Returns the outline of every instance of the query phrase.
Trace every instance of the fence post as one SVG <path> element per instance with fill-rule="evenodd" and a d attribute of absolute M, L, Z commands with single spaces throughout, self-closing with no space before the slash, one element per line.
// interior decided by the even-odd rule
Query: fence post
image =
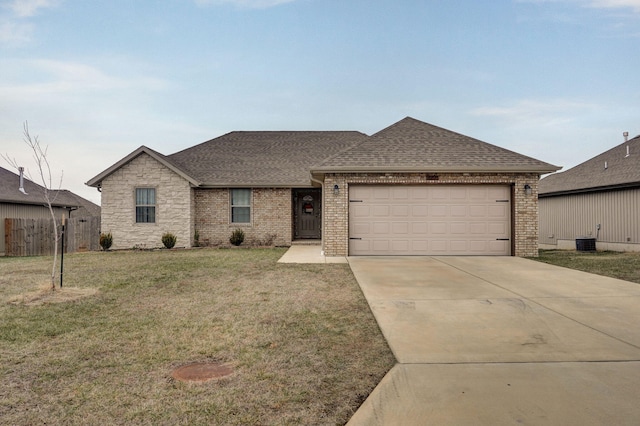
<path fill-rule="evenodd" d="M 63 213 L 61 223 L 62 223 L 61 228 L 61 259 L 60 280 L 60 288 L 64 287 L 63 286 L 63 280 L 64 262 L 65 230 L 66 219 Z"/>

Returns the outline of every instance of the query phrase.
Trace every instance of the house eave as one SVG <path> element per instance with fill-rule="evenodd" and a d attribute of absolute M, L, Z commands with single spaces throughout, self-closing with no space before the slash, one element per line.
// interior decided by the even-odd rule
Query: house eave
<path fill-rule="evenodd" d="M 39 202 L 33 201 L 20 200 L 8 199 L 1 199 L 0 204 L 10 204 L 25 205 L 47 207 L 46 201 Z M 77 209 L 81 206 L 77 205 L 61 204 L 53 202 L 51 205 L 53 208 L 57 208 L 69 210 Z"/>
<path fill-rule="evenodd" d="M 590 193 L 612 191 L 630 189 L 636 188 L 640 188 L 640 181 L 638 182 L 632 182 L 621 184 L 601 186 L 596 187 L 582 188 L 571 189 L 554 191 L 546 192 L 539 192 L 538 197 L 541 198 L 554 197 L 568 195 L 572 195 Z"/>
<path fill-rule="evenodd" d="M 284 188 L 288 189 L 293 188 L 312 188 L 313 186 L 311 181 L 304 183 L 256 183 L 248 182 L 244 183 L 232 182 L 225 182 L 210 184 L 202 184 L 195 187 L 198 189 L 212 189 L 235 188 Z"/>
<path fill-rule="evenodd" d="M 349 167 L 339 167 L 321 168 L 313 169 L 310 173 L 314 176 L 321 176 L 328 173 L 429 173 L 532 173 L 539 174 L 550 173 L 561 169 L 555 166 L 549 167 L 548 166 L 542 167 L 483 167 L 440 167 L 436 166 L 422 167 L 381 167 L 359 166 L 355 167 L 351 166 Z"/>

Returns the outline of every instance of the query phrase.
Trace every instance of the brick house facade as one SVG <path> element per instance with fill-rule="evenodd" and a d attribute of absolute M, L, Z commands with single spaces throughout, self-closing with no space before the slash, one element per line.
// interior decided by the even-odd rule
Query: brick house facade
<path fill-rule="evenodd" d="M 177 236 L 177 245 L 190 247 L 193 242 L 193 232 L 194 192 L 188 181 L 149 155 L 144 152 L 102 180 L 102 218 L 101 231 L 113 233 L 113 249 L 138 248 L 153 248 L 162 246 L 161 238 L 164 233 L 170 232 Z M 156 221 L 152 223 L 136 223 L 136 207 L 135 188 L 152 188 L 156 189 L 157 205 Z"/>
<path fill-rule="evenodd" d="M 350 231 L 349 188 L 354 185 L 419 186 L 499 186 L 509 189 L 508 236 L 510 247 L 505 254 L 536 257 L 538 248 L 538 218 L 537 187 L 540 174 L 555 171 L 558 167 L 410 118 L 405 119 L 371 136 L 356 132 L 233 132 L 169 156 L 141 147 L 88 182 L 102 191 L 102 229 L 114 235 L 114 248 L 160 247 L 162 234 L 169 231 L 178 237 L 178 246 L 193 247 L 196 234 L 200 245 L 228 244 L 231 233 L 237 228 L 243 229 L 247 243 L 289 246 L 299 237 L 318 238 L 326 256 L 350 256 Z M 232 193 L 243 192 L 243 221 L 232 218 Z M 140 188 L 153 194 L 152 205 L 146 205 L 136 198 Z M 149 208 L 155 213 L 139 219 Z"/>

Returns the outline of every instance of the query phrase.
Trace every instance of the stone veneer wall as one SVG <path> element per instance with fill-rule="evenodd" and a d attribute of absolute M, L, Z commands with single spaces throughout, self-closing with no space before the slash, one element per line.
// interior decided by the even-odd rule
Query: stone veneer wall
<path fill-rule="evenodd" d="M 193 191 L 188 181 L 146 154 L 141 154 L 102 181 L 101 220 L 101 232 L 111 232 L 113 236 L 113 249 L 164 247 L 160 239 L 164 233 L 171 232 L 177 236 L 176 247 L 190 247 L 192 243 L 193 229 L 192 211 Z M 136 223 L 135 206 L 135 188 L 156 188 L 156 223 Z"/>
<path fill-rule="evenodd" d="M 539 174 L 521 174 L 509 173 L 497 174 L 469 173 L 457 174 L 435 173 L 431 174 L 421 173 L 408 174 L 392 173 L 385 174 L 375 173 L 361 174 L 326 174 L 324 184 L 324 188 L 333 188 L 335 184 L 339 185 L 340 191 L 338 195 L 334 195 L 332 191 L 328 191 L 325 197 L 323 216 L 323 228 L 324 248 L 326 256 L 343 256 L 348 255 L 349 221 L 349 184 L 382 184 L 407 185 L 426 184 L 431 185 L 454 184 L 511 184 L 515 189 L 515 194 L 512 201 L 512 219 L 514 246 L 514 251 L 513 255 L 521 257 L 538 257 L 538 214 L 537 191 L 539 178 Z M 532 195 L 524 195 L 524 184 L 530 185 L 532 189 Z"/>
<path fill-rule="evenodd" d="M 195 228 L 199 234 L 200 242 L 204 245 L 214 245 L 227 244 L 234 229 L 239 228 L 244 231 L 246 245 L 255 242 L 263 242 L 275 234 L 274 244 L 280 246 L 290 246 L 292 239 L 292 200 L 291 189 L 285 188 L 252 188 L 251 223 L 245 224 L 231 223 L 230 214 L 230 190 L 226 188 L 214 188 L 212 189 L 195 189 Z"/>

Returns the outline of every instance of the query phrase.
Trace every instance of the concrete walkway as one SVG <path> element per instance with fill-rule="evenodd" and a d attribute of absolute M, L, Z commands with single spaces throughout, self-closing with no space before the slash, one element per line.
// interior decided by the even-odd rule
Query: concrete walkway
<path fill-rule="evenodd" d="M 292 245 L 278 261 L 278 263 L 347 263 L 346 257 L 326 257 L 322 252 L 322 247 L 319 245 Z"/>
<path fill-rule="evenodd" d="M 545 425 L 640 425 L 640 285 L 512 257 L 349 257 L 350 266 L 398 363 L 384 378 L 350 421 L 349 425 L 491 425 L 514 424 Z"/>

